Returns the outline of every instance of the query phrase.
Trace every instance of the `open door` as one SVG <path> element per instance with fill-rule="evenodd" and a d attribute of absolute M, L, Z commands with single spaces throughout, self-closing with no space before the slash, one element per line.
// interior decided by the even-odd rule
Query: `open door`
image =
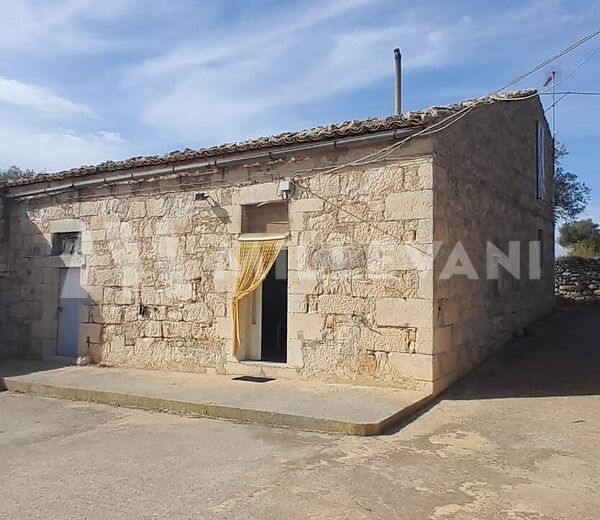
<path fill-rule="evenodd" d="M 288 301 L 287 250 L 282 250 L 279 254 L 276 261 L 262 285 L 262 297 L 261 308 L 262 312 L 261 335 L 261 360 L 285 363 L 287 359 L 287 325 Z"/>
<path fill-rule="evenodd" d="M 280 251 L 275 262 L 261 285 L 254 291 L 240 302 L 240 315 L 242 335 L 241 340 L 241 349 L 243 353 L 243 359 L 249 360 L 277 362 L 285 363 L 287 359 L 287 319 L 288 295 L 287 250 Z"/>

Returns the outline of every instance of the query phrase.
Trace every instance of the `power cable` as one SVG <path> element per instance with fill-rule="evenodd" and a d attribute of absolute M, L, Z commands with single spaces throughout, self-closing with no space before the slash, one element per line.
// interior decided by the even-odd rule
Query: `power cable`
<path fill-rule="evenodd" d="M 587 42 L 599 34 L 600 34 L 600 29 L 596 29 L 581 39 L 561 51 L 553 56 L 545 60 L 528 71 L 520 75 L 509 82 L 493 93 L 497 93 L 508 88 L 541 69 L 561 57 Z"/>

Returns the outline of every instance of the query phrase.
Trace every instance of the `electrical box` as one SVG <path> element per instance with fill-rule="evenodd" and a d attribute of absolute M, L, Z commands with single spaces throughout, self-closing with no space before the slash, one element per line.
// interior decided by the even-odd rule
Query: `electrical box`
<path fill-rule="evenodd" d="M 294 189 L 294 185 L 293 181 L 289 180 L 281 180 L 278 187 L 280 192 L 289 195 L 293 193 Z"/>

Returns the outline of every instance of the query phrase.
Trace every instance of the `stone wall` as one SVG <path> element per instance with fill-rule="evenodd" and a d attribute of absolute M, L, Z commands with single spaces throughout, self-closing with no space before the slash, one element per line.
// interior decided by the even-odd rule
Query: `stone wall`
<path fill-rule="evenodd" d="M 9 287 L 8 274 L 8 219 L 6 214 L 7 206 L 1 192 L 0 194 L 0 330 L 8 321 L 8 291 Z M 10 345 L 0 343 L 0 357 L 11 355 Z"/>
<path fill-rule="evenodd" d="M 443 243 L 435 260 L 434 311 L 434 369 L 435 388 L 442 389 L 476 365 L 511 337 L 512 333 L 550 310 L 553 305 L 553 249 L 552 194 L 552 145 L 548 131 L 546 145 L 546 199 L 538 202 L 536 190 L 536 120 L 546 122 L 537 97 L 526 101 L 498 103 L 488 107 L 478 108 L 438 136 L 435 143 L 434 181 L 434 241 Z M 520 275 L 519 280 L 501 269 L 498 281 L 487 278 L 487 244 L 488 240 L 507 255 L 510 241 L 519 241 Z M 477 279 L 469 279 L 463 275 L 440 279 L 447 262 L 458 241 L 462 244 L 477 274 Z M 529 275 L 529 243 L 538 240 L 538 230 L 542 233 L 543 245 L 541 279 L 532 279 Z"/>
<path fill-rule="evenodd" d="M 232 356 L 231 298 L 235 284 L 237 240 L 241 231 L 241 205 L 280 200 L 276 180 L 350 161 L 375 150 L 363 147 L 312 157 L 302 156 L 218 172 L 121 185 L 20 201 L 10 209 L 10 287 L 4 298 L 9 306 L 8 322 L 2 325 L 0 344 L 39 358 L 56 354 L 60 268 L 80 267 L 85 298 L 81 307 L 79 353 L 107 365 L 234 374 L 245 373 L 374 384 L 384 384 L 425 389 L 432 387 L 431 266 L 417 261 L 420 250 L 432 251 L 432 165 L 429 140 L 421 140 L 402 150 L 408 158 L 369 167 L 349 169 L 331 174 L 305 173 L 289 204 L 290 235 L 286 242 L 289 257 L 288 362 L 281 366 L 246 364 Z M 52 234 L 61 232 L 81 232 L 81 255 L 51 256 Z M 194 197 L 201 190 L 219 204 L 217 209 Z"/>
<path fill-rule="evenodd" d="M 555 287 L 556 295 L 564 300 L 578 303 L 593 304 L 600 304 L 600 260 L 576 257 L 558 258 L 555 265 Z"/>

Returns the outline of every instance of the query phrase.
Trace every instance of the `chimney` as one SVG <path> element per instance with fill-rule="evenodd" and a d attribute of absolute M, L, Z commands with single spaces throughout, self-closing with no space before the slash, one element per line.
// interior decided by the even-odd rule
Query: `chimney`
<path fill-rule="evenodd" d="M 399 49 L 397 47 L 394 51 L 395 75 L 395 115 L 401 115 L 402 111 L 401 104 L 401 61 L 402 57 Z"/>

